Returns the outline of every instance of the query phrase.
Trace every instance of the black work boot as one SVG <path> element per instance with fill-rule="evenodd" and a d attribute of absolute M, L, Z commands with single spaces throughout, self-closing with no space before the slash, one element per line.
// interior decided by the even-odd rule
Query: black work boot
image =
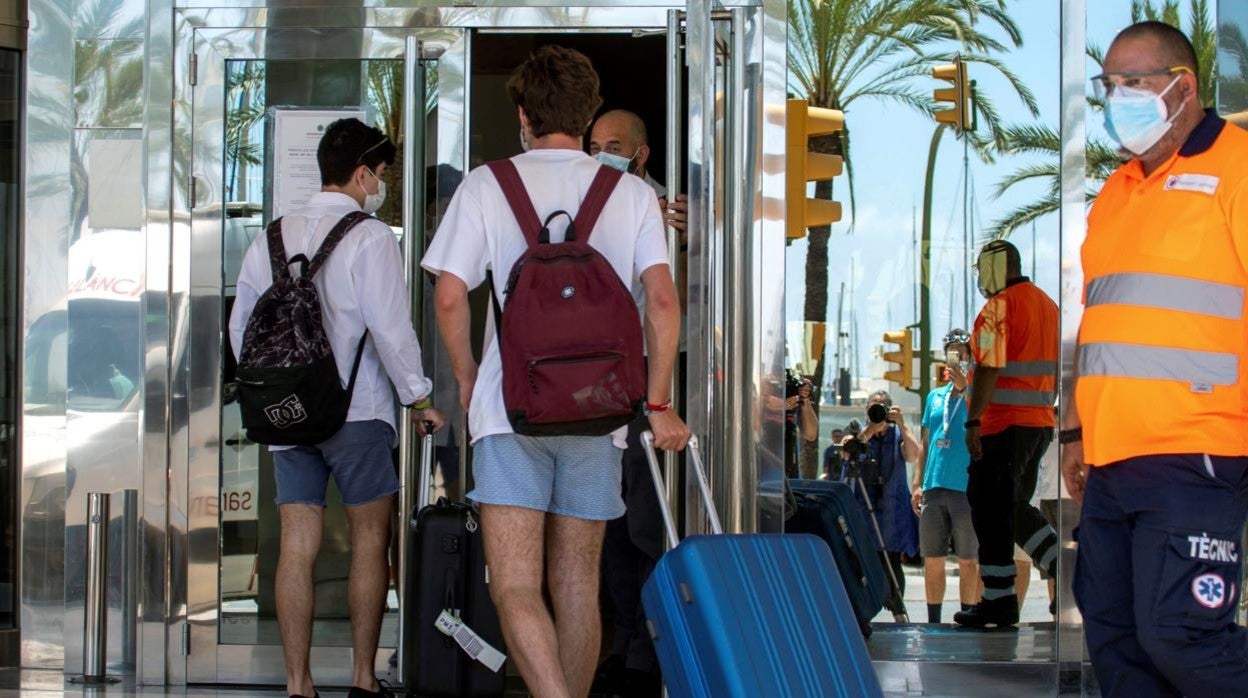
<path fill-rule="evenodd" d="M 983 600 L 967 611 L 961 611 L 954 614 L 954 622 L 959 625 L 970 628 L 984 628 L 989 626 L 1003 627 L 1017 625 L 1019 618 L 1019 611 L 1017 597 L 1013 594 L 993 600 Z"/>

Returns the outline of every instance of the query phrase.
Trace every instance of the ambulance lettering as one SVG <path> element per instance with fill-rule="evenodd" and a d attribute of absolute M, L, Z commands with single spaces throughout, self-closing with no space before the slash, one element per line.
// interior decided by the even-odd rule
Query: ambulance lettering
<path fill-rule="evenodd" d="M 1203 532 L 1199 537 L 1195 535 L 1186 537 L 1189 543 L 1189 556 L 1195 559 L 1216 562 L 1226 562 L 1235 563 L 1239 561 L 1236 542 L 1212 538 Z"/>

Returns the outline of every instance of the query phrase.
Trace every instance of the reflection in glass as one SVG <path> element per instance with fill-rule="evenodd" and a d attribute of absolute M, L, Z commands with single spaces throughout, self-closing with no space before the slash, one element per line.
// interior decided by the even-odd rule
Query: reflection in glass
<path fill-rule="evenodd" d="M 22 80 L 21 75 L 21 54 L 16 51 L 0 50 L 0 344 L 0 353 L 5 359 L 0 375 L 0 629 L 17 627 L 16 577 L 17 565 L 17 482 L 16 423 L 20 406 L 16 383 L 19 331 L 19 286 L 21 279 L 18 241 L 21 237 L 19 192 L 20 188 Z"/>
<path fill-rule="evenodd" d="M 1218 79 L 1217 92 L 1219 113 L 1235 117 L 1235 121 L 1241 125 L 1248 125 L 1248 5 L 1238 0 L 1220 0 L 1217 13 L 1218 23 L 1218 38 L 1216 74 Z"/>
<path fill-rule="evenodd" d="M 276 163 L 271 140 L 274 108 L 321 110 L 345 109 L 365 111 L 365 120 L 383 130 L 402 151 L 403 60 L 324 61 L 247 61 L 226 62 L 225 187 L 222 318 L 231 314 L 238 276 L 245 252 L 271 219 L 271 194 Z M 279 644 L 274 587 L 280 540 L 280 527 L 273 474 L 273 460 L 267 449 L 246 439 L 235 394 L 235 355 L 225 332 L 223 351 L 220 500 L 220 641 L 224 644 Z M 347 588 L 350 553 L 346 512 L 331 478 L 319 556 L 314 567 L 315 612 L 312 643 L 318 646 L 351 646 Z M 392 588 L 381 636 L 381 646 L 395 646 L 397 602 Z M 377 217 L 400 230 L 402 221 L 402 196 L 391 196 Z M 402 192 L 402 162 L 386 169 L 387 189 Z M 289 78 L 306 90 L 273 84 Z M 333 84 L 319 85 L 322 76 Z"/>

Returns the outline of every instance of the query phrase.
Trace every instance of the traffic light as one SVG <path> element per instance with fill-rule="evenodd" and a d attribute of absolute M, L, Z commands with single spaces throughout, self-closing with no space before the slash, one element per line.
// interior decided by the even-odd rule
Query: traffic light
<path fill-rule="evenodd" d="M 789 99 L 786 108 L 786 238 L 790 240 L 804 237 L 808 227 L 826 225 L 841 220 L 842 208 L 840 203 L 828 200 L 808 198 L 806 192 L 808 182 L 832 179 L 842 173 L 843 159 L 838 155 L 810 152 L 809 138 L 830 135 L 840 131 L 845 127 L 843 111 L 809 106 L 807 100 Z"/>
<path fill-rule="evenodd" d="M 896 369 L 890 370 L 887 366 L 883 378 L 907 389 L 911 388 L 913 381 L 913 364 L 912 331 L 908 329 L 884 332 L 883 338 L 885 343 L 898 345 L 897 350 L 889 351 L 887 345 L 883 354 L 883 359 L 887 362 L 898 365 Z"/>
<path fill-rule="evenodd" d="M 932 71 L 933 77 L 950 83 L 949 87 L 940 88 L 933 91 L 933 99 L 939 104 L 945 102 L 951 103 L 952 108 L 936 111 L 934 115 L 937 122 L 950 124 L 960 132 L 970 130 L 972 113 L 969 104 L 971 93 L 967 77 L 966 65 L 959 56 L 955 56 L 953 63 L 934 67 Z"/>

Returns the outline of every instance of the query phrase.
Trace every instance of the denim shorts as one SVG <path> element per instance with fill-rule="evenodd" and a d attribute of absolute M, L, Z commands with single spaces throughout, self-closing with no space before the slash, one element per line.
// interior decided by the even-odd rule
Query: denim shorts
<path fill-rule="evenodd" d="M 478 503 L 522 507 L 585 520 L 611 520 L 624 515 L 625 507 L 621 494 L 622 450 L 614 445 L 611 436 L 562 436 L 534 437 L 511 434 L 497 434 L 482 438 L 474 445 L 472 468 L 475 486 L 467 497 Z"/>
<path fill-rule="evenodd" d="M 392 454 L 395 432 L 389 424 L 381 420 L 347 422 L 331 439 L 315 446 L 303 446 L 273 452 L 278 504 L 304 504 L 325 506 L 328 479 L 332 475 L 346 506 L 365 504 L 397 492 L 399 484 Z"/>

